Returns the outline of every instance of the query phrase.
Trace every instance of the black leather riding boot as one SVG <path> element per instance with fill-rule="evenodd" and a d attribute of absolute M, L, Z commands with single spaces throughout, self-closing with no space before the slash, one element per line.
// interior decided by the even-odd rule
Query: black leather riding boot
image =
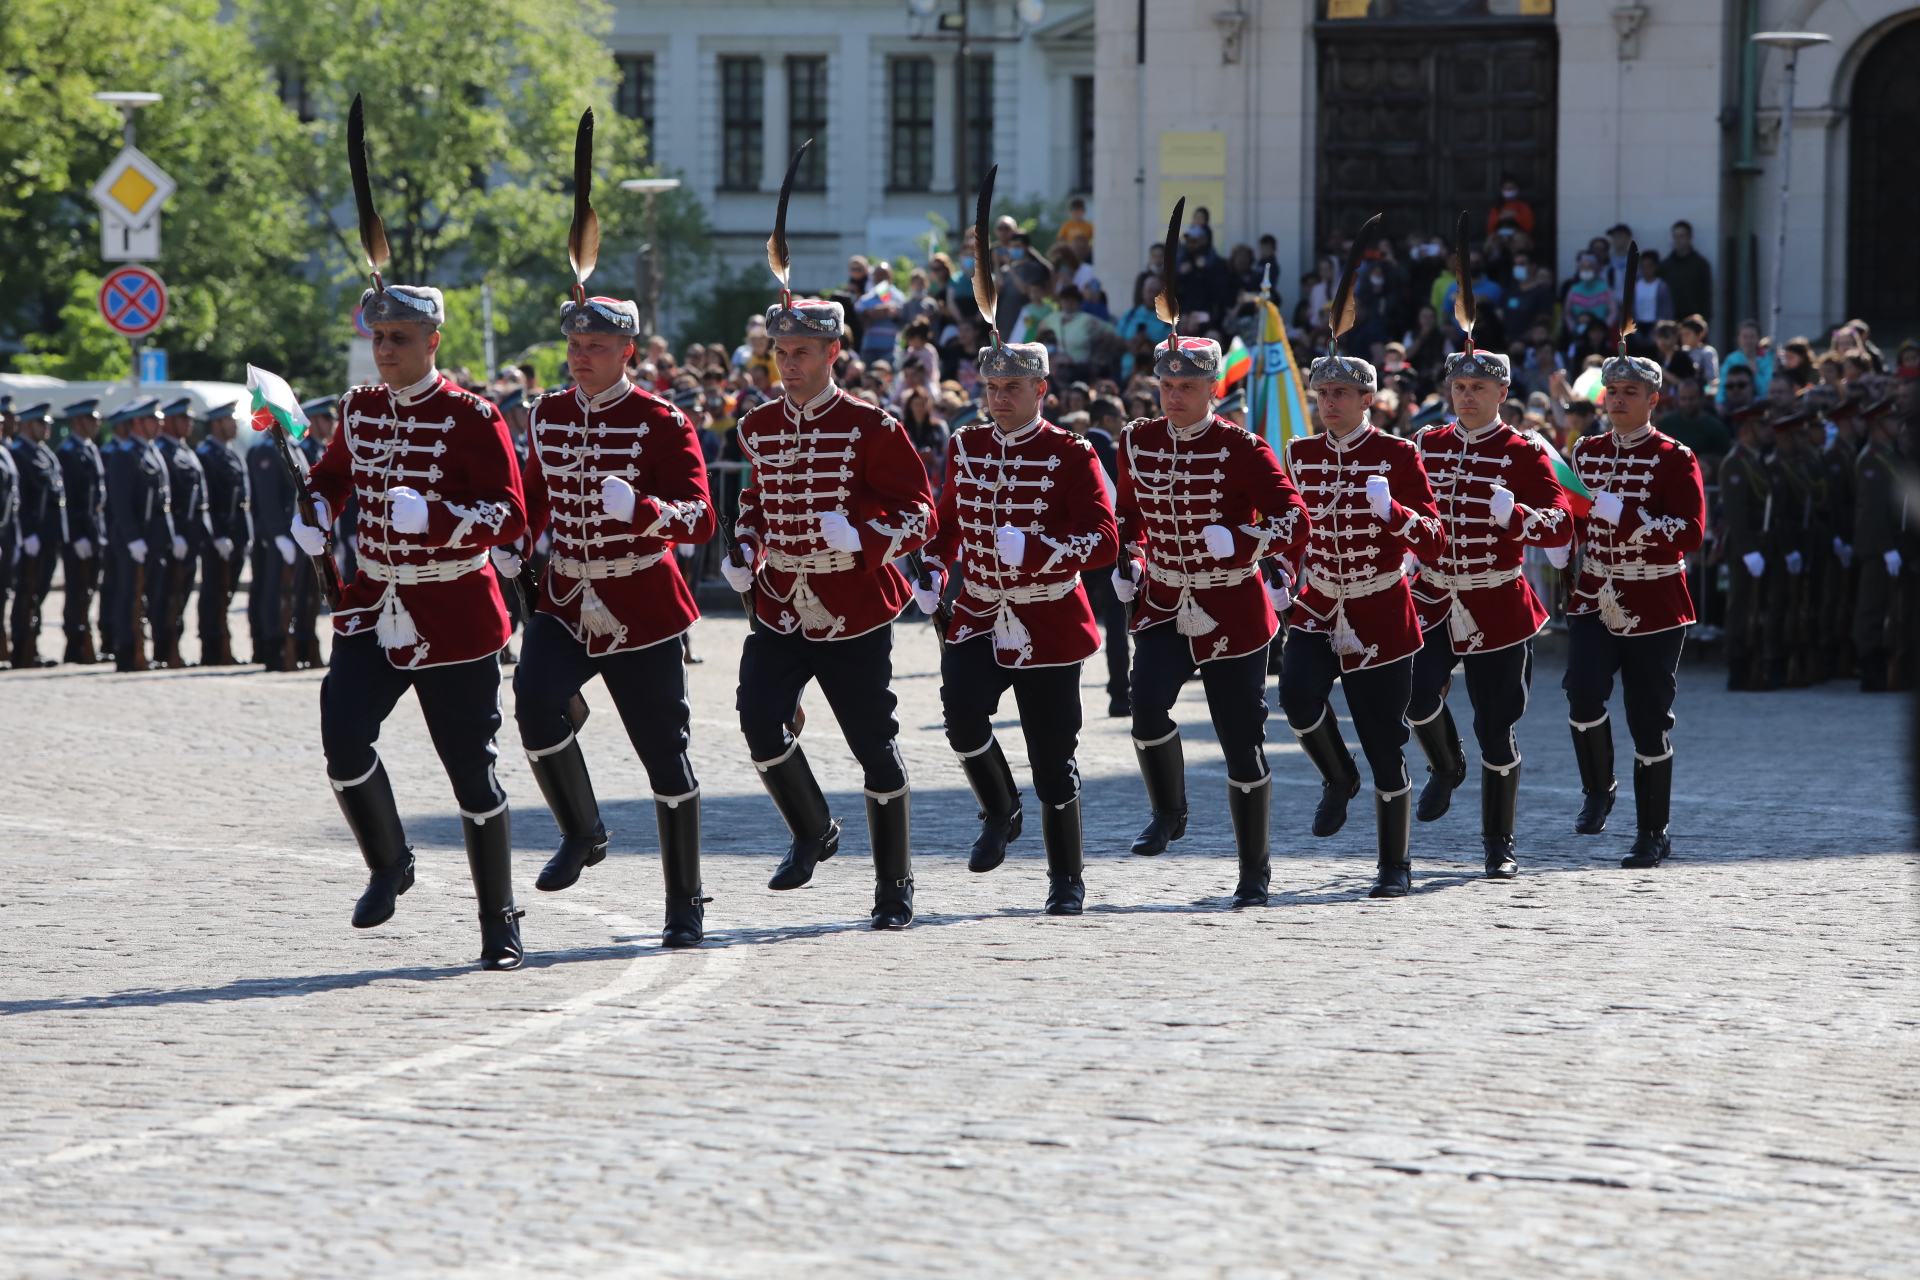
<path fill-rule="evenodd" d="M 830 858 L 837 852 L 841 829 L 840 821 L 831 817 L 830 810 L 797 740 L 787 755 L 774 763 L 756 765 L 764 785 L 793 836 L 789 850 L 769 882 L 770 890 L 795 890 L 810 882 L 816 863 Z"/>
<path fill-rule="evenodd" d="M 1177 731 L 1153 745 L 1142 745 L 1136 740 L 1135 751 L 1152 812 L 1152 818 L 1131 847 L 1131 853 L 1142 856 L 1153 856 L 1163 853 L 1171 842 L 1184 837 L 1188 815 L 1182 743 Z"/>
<path fill-rule="evenodd" d="M 481 966 L 488 970 L 512 970 L 521 966 L 525 955 L 518 922 L 526 913 L 514 904 L 511 876 L 511 827 L 509 811 L 503 806 L 499 812 L 483 820 L 462 816 L 462 829 L 479 911 L 482 936 Z"/>
<path fill-rule="evenodd" d="M 348 784 L 330 780 L 340 808 L 359 846 L 370 873 L 368 884 L 356 905 L 351 922 L 355 928 L 370 928 L 385 923 L 395 914 L 396 899 L 414 884 L 415 860 L 407 844 L 390 782 L 382 763 L 377 761 L 373 771 L 358 783 Z"/>
<path fill-rule="evenodd" d="M 602 824 L 590 776 L 577 736 L 569 736 L 561 746 L 537 753 L 528 752 L 529 767 L 562 835 L 560 847 L 536 878 L 535 888 L 545 891 L 561 891 L 576 884 L 584 868 L 599 864 L 607 855 L 609 836 Z"/>
<path fill-rule="evenodd" d="M 1343 740 L 1330 703 L 1312 729 L 1294 731 L 1305 753 L 1323 779 L 1322 797 L 1316 809 L 1312 830 L 1314 837 L 1328 837 L 1337 833 L 1345 824 L 1349 801 L 1359 793 L 1361 780 L 1357 765 Z"/>
<path fill-rule="evenodd" d="M 1240 907 L 1267 905 L 1270 876 L 1269 842 L 1272 789 L 1272 778 L 1270 774 L 1256 783 L 1245 784 L 1228 779 L 1228 806 L 1235 837 L 1238 860 L 1238 881 L 1233 898 L 1233 906 Z"/>
<path fill-rule="evenodd" d="M 687 795 L 670 799 L 655 797 L 655 808 L 666 897 L 666 918 L 662 941 L 665 947 L 690 947 L 698 944 L 704 938 L 704 904 L 710 900 L 703 895 L 700 864 L 701 804 L 698 790 Z"/>
<path fill-rule="evenodd" d="M 1080 799 L 1076 797 L 1065 805 L 1057 806 L 1040 801 L 1041 827 L 1047 862 L 1049 891 L 1045 909 L 1047 915 L 1082 915 L 1085 892 L 1083 877 L 1083 849 Z"/>
<path fill-rule="evenodd" d="M 1614 770 L 1614 755 L 1610 717 L 1604 717 L 1596 723 L 1586 726 L 1572 725 L 1571 730 L 1584 798 L 1575 826 L 1576 833 L 1589 835 L 1603 833 L 1617 793 Z"/>
<path fill-rule="evenodd" d="M 1008 844 L 1019 837 L 1022 829 L 1023 812 L 1020 793 L 1003 751 L 996 739 L 991 739 L 986 747 L 972 755 L 961 757 L 961 764 L 978 802 L 982 828 L 970 851 L 969 870 L 978 873 L 989 872 L 1004 863 Z"/>
<path fill-rule="evenodd" d="M 910 819 L 910 792 L 906 788 L 884 799 L 867 794 L 866 809 L 876 880 L 875 902 L 871 916 L 873 929 L 904 929 L 913 919 L 913 879 L 911 866 Z"/>
<path fill-rule="evenodd" d="M 1428 761 L 1430 777 L 1420 793 L 1415 816 L 1422 822 L 1433 822 L 1448 813 L 1452 792 L 1463 784 L 1467 775 L 1467 764 L 1462 743 L 1449 707 L 1443 702 L 1438 713 L 1424 723 L 1411 725 L 1411 733 Z"/>
<path fill-rule="evenodd" d="M 1636 757 L 1633 775 L 1638 836 L 1621 864 L 1625 868 L 1649 868 L 1657 866 L 1671 855 L 1671 843 L 1668 831 L 1673 765 L 1671 750 L 1659 761 L 1647 762 Z"/>
<path fill-rule="evenodd" d="M 1410 863 L 1411 795 L 1410 788 L 1389 799 L 1376 792 L 1376 810 L 1378 865 L 1376 882 L 1368 895 L 1372 898 L 1396 898 L 1410 894 Z"/>
<path fill-rule="evenodd" d="M 1482 763 L 1482 825 L 1485 875 L 1489 878 L 1514 879 L 1518 874 L 1514 837 L 1517 796 L 1522 764 L 1517 756 L 1511 764 L 1498 768 Z"/>

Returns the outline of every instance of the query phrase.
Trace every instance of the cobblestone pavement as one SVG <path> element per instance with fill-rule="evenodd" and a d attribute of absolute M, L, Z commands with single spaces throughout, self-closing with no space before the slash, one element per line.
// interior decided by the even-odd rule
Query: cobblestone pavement
<path fill-rule="evenodd" d="M 808 890 L 779 896 L 763 886 L 784 841 L 732 724 L 739 618 L 702 622 L 693 676 L 696 763 L 706 792 L 710 945 L 690 953 L 659 950 L 659 877 L 645 780 L 598 685 L 585 741 L 614 832 L 614 856 L 559 896 L 530 888 L 556 835 L 514 743 L 503 743 L 501 776 L 514 801 L 529 967 L 482 974 L 454 806 L 409 699 L 382 742 L 423 871 L 392 925 L 360 934 L 347 926 L 363 873 L 321 775 L 315 673 L 198 670 L 125 676 L 63 668 L 0 675 L 8 788 L 0 805 L 0 917 L 9 962 L 0 983 L 0 1276 L 853 1276 L 1912 1276 L 1920 1223 L 1920 1037 L 1916 1036 L 1915 856 L 1899 782 L 1905 701 L 1841 687 L 1733 697 L 1702 667 L 1683 672 L 1674 861 L 1654 872 L 1622 872 L 1631 801 L 1605 837 L 1572 836 L 1575 783 L 1555 652 L 1544 652 L 1527 721 L 1518 883 L 1478 879 L 1476 781 L 1440 823 L 1415 829 L 1415 896 L 1370 903 L 1371 823 L 1364 795 L 1339 837 L 1305 836 L 1316 785 L 1276 714 L 1275 903 L 1236 913 L 1222 771 L 1195 683 L 1183 703 L 1196 821 L 1168 857 L 1126 854 L 1145 809 L 1125 730 L 1087 685 L 1088 914 L 1047 919 L 1037 829 L 994 875 L 965 871 L 974 808 L 938 730 L 936 650 L 925 626 L 901 626 L 896 646 L 904 750 L 914 778 L 920 921 L 904 935 L 870 933 L 857 775 L 818 696 L 806 740 L 851 837 Z"/>

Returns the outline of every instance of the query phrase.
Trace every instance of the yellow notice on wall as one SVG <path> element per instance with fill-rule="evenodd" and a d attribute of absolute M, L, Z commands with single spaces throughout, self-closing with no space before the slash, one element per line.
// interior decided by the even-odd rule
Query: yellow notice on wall
<path fill-rule="evenodd" d="M 1554 15 L 1554 0 L 1519 0 L 1519 15 L 1524 16 L 1540 16 L 1549 17 Z"/>
<path fill-rule="evenodd" d="M 1365 18 L 1367 16 L 1370 0 L 1328 0 L 1327 9 L 1327 19 L 1332 20 Z"/>
<path fill-rule="evenodd" d="M 1160 133 L 1160 155 L 1159 170 L 1162 176 L 1224 177 L 1226 173 L 1226 135 L 1222 132 L 1168 132 Z"/>

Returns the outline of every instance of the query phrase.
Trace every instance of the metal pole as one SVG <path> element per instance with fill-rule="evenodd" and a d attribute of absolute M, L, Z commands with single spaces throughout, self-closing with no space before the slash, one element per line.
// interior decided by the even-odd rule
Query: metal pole
<path fill-rule="evenodd" d="M 968 203 L 970 122 L 969 117 L 968 78 L 970 67 L 970 46 L 968 38 L 969 0 L 960 0 L 960 23 L 955 68 L 956 83 L 955 146 L 955 185 L 957 204 L 957 219 L 955 225 L 956 244 L 970 222 Z M 976 245 L 976 255 L 988 253 L 988 245 Z"/>
<path fill-rule="evenodd" d="M 1137 11 L 1135 92 L 1136 106 L 1136 154 L 1137 158 L 1136 193 L 1137 234 L 1142 244 L 1149 245 L 1153 242 L 1153 234 L 1146 216 L 1147 204 L 1146 171 L 1146 110 L 1145 105 L 1146 83 L 1147 35 L 1146 21 L 1147 11 L 1147 0 L 1138 0 Z M 1171 269 L 1171 264 L 1163 264 L 1163 272 Z"/>
<path fill-rule="evenodd" d="M 490 386 L 494 380 L 496 365 L 496 351 L 494 325 L 493 291 L 490 282 L 483 281 L 481 292 L 483 330 L 483 359 L 485 368 L 484 383 Z"/>
<path fill-rule="evenodd" d="M 664 271 L 658 242 L 656 196 L 648 192 L 647 203 L 649 230 L 648 261 L 650 278 L 648 282 L 649 321 L 646 336 L 650 337 L 658 332 L 659 302 L 664 280 Z"/>
<path fill-rule="evenodd" d="M 1782 309 L 1782 293 L 1786 252 L 1792 154 L 1793 120 L 1798 49 L 1789 49 L 1785 75 L 1785 92 L 1781 123 L 1780 150 L 1782 162 L 1780 190 L 1780 206 L 1769 335 L 1773 339 L 1775 359 L 1779 359 L 1780 321 Z"/>

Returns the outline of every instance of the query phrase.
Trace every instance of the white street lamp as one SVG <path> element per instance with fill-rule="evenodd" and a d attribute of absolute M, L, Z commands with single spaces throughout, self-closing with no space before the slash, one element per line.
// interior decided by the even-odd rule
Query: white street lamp
<path fill-rule="evenodd" d="M 645 194 L 647 203 L 648 242 L 636 259 L 636 284 L 647 297 L 647 315 L 644 336 L 651 337 L 658 329 L 659 296 L 664 282 L 664 272 L 658 246 L 656 206 L 657 196 L 680 188 L 681 180 L 674 178 L 645 178 L 625 180 L 620 183 L 621 190 Z"/>
<path fill-rule="evenodd" d="M 1798 54 L 1802 48 L 1831 42 L 1831 36 L 1821 33 L 1781 31 L 1758 32 L 1751 37 L 1755 43 L 1784 51 L 1787 56 L 1780 134 L 1781 173 L 1779 222 L 1774 269 L 1769 335 L 1778 349 L 1786 245 L 1792 156 L 1793 118 Z"/>

